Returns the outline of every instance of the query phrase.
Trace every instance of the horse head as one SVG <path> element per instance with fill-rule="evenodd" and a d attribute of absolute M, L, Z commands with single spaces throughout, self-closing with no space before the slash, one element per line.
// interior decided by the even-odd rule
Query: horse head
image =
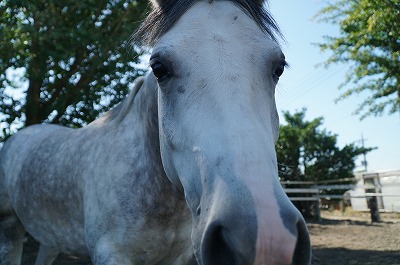
<path fill-rule="evenodd" d="M 182 1 L 152 0 L 153 10 L 142 27 L 142 35 L 153 48 L 150 65 L 158 84 L 158 107 L 161 155 L 165 171 L 170 181 L 183 192 L 192 215 L 192 242 L 198 264 L 310 264 L 310 242 L 304 219 L 285 194 L 279 182 L 275 146 L 279 132 L 278 116 L 275 103 L 275 88 L 287 62 L 274 35 L 278 28 L 263 6 L 263 1 L 234 0 L 230 1 Z"/>

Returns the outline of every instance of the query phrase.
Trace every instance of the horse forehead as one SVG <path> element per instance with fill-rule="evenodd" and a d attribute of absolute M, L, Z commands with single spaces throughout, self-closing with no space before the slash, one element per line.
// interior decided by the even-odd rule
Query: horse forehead
<path fill-rule="evenodd" d="M 270 41 L 275 44 L 253 19 L 249 17 L 246 13 L 230 1 L 215 1 L 211 3 L 207 1 L 199 1 L 192 6 L 178 21 L 174 27 L 160 39 L 160 43 L 171 45 L 177 44 L 181 49 L 186 47 L 189 49 L 199 49 L 201 44 L 203 47 L 209 44 L 215 44 L 223 46 L 233 40 L 231 46 L 247 43 L 251 43 L 252 48 L 258 47 L 262 48 L 266 46 L 266 42 Z"/>

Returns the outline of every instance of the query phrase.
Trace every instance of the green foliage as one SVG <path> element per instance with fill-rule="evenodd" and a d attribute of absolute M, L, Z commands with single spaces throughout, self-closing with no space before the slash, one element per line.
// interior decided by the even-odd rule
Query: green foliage
<path fill-rule="evenodd" d="M 317 118 L 311 121 L 305 121 L 306 110 L 304 110 L 294 113 L 293 115 L 288 112 L 284 112 L 284 117 L 287 124 L 280 127 L 280 136 L 276 146 L 278 163 L 281 180 L 284 181 L 288 180 L 293 181 L 317 181 L 338 179 L 342 179 L 352 177 L 355 166 L 355 160 L 357 156 L 375 149 L 376 148 L 366 148 L 358 147 L 353 144 L 346 145 L 342 148 L 337 147 L 337 136 L 325 130 L 320 128 L 323 122 L 323 118 Z"/>
<path fill-rule="evenodd" d="M 22 126 L 43 122 L 60 124 L 72 127 L 79 127 L 93 120 L 101 113 L 108 110 L 128 94 L 128 86 L 141 72 L 135 69 L 139 54 L 129 47 L 129 38 L 145 15 L 147 1 L 123 0 L 84 0 L 80 1 L 70 0 L 32 0 L 28 1 L 14 0 L 0 1 L 0 119 L 3 130 L 0 134 L 0 142 Z"/>
<path fill-rule="evenodd" d="M 351 67 L 346 79 L 340 88 L 346 89 L 338 99 L 340 100 L 361 92 L 368 91 L 369 95 L 354 112 L 364 118 L 369 115 L 393 114 L 400 111 L 400 0 L 337 0 L 320 11 L 316 17 L 319 21 L 340 25 L 340 36 L 336 37 L 330 36 L 325 36 L 325 42 L 318 45 L 322 51 L 331 51 L 332 54 L 325 64 L 328 65 L 336 63 L 350 63 Z"/>

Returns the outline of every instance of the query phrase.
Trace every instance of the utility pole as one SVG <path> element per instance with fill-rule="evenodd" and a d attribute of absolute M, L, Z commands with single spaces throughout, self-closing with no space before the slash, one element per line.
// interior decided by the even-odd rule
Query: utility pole
<path fill-rule="evenodd" d="M 382 197 L 378 198 L 375 194 L 377 193 L 381 193 L 379 174 L 376 174 L 376 177 L 370 178 L 372 177 L 366 178 L 365 176 L 369 175 L 367 174 L 363 174 L 364 184 L 365 185 L 373 185 L 374 188 L 371 188 L 365 189 L 366 194 L 367 193 L 373 193 L 374 195 L 366 197 L 368 208 L 370 209 L 371 219 L 372 222 L 377 222 L 379 223 L 381 221 L 380 216 L 378 199 L 380 202 L 382 206 Z M 363 158 L 362 165 L 364 165 L 365 171 L 366 173 L 367 171 L 367 166 L 366 153 L 364 150 L 363 154 Z M 363 136 L 363 134 L 361 134 L 361 143 L 363 148 L 365 148 L 365 140 Z"/>
<path fill-rule="evenodd" d="M 368 170 L 368 166 L 367 168 L 368 164 L 366 158 L 366 153 L 364 150 L 363 155 L 363 159 L 362 164 L 364 167 L 366 173 Z M 364 139 L 363 134 L 361 134 L 361 143 L 363 148 L 365 148 Z"/>

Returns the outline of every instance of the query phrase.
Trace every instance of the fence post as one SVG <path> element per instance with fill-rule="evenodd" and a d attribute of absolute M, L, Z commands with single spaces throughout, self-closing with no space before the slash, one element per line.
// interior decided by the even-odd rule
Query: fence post
<path fill-rule="evenodd" d="M 377 197 L 375 196 L 368 198 L 368 206 L 370 210 L 371 216 L 371 222 L 375 222 L 379 223 L 381 221 L 380 218 L 379 209 L 377 199 Z"/>
<path fill-rule="evenodd" d="M 319 185 L 313 185 L 312 188 L 317 190 L 317 193 L 315 194 L 317 198 L 316 202 L 315 213 L 316 216 L 315 216 L 317 220 L 317 222 L 321 222 L 322 221 L 321 214 L 321 199 L 319 195 L 320 195 L 320 190 L 318 186 Z"/>
<path fill-rule="evenodd" d="M 345 208 L 344 197 L 343 199 L 339 201 L 339 208 L 342 215 L 345 213 Z"/>
<path fill-rule="evenodd" d="M 320 209 L 321 204 L 321 200 L 318 195 L 320 194 L 316 195 L 318 196 L 318 200 L 316 202 L 316 217 L 318 222 L 321 222 L 322 221 Z"/>

